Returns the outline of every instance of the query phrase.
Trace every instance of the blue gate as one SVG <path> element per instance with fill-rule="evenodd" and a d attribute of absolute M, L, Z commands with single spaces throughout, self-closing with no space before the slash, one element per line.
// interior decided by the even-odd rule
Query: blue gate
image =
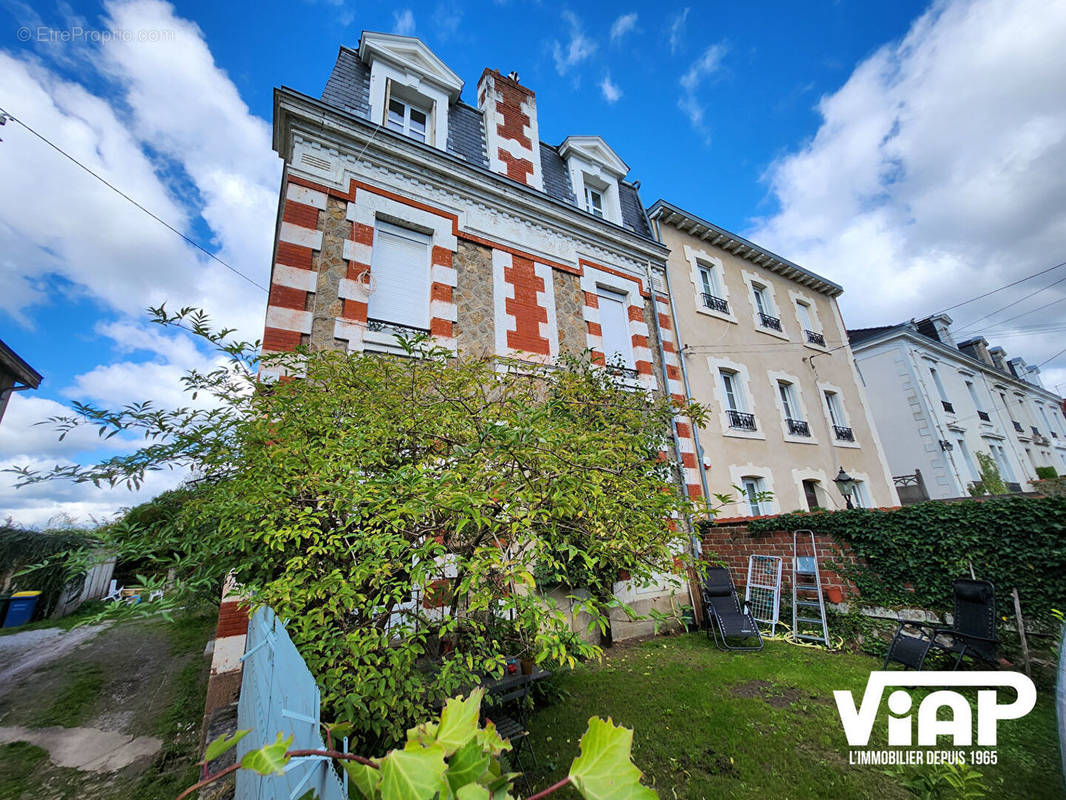
<path fill-rule="evenodd" d="M 249 622 L 238 711 L 238 728 L 252 730 L 238 745 L 238 760 L 247 752 L 273 742 L 278 733 L 295 736 L 290 749 L 325 749 L 320 726 L 320 693 L 315 681 L 288 635 L 283 624 L 269 608 L 255 611 Z M 347 794 L 343 784 L 328 760 L 321 758 L 292 758 L 283 776 L 260 776 L 248 770 L 237 770 L 235 800 L 297 800 L 312 789 L 320 800 L 346 800 Z"/>

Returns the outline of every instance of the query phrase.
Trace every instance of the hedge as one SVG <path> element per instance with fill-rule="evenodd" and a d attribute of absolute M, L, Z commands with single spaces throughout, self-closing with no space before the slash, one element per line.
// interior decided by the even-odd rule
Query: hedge
<path fill-rule="evenodd" d="M 36 531 L 5 525 L 0 527 L 0 585 L 6 576 L 12 576 L 9 591 L 33 590 L 43 592 L 35 609 L 34 618 L 45 618 L 54 608 L 65 589 L 75 587 L 84 579 L 84 575 L 71 577 L 62 561 L 54 558 L 61 554 L 71 553 L 94 546 L 97 540 L 87 531 L 75 529 L 64 529 L 48 531 Z M 15 574 L 32 566 L 46 564 L 32 571 Z"/>
<path fill-rule="evenodd" d="M 1004 496 L 980 500 L 948 503 L 932 501 L 890 510 L 866 509 L 789 514 L 752 520 L 747 527 L 751 534 L 808 529 L 845 541 L 866 564 L 866 568 L 844 569 L 867 601 L 888 606 L 917 606 L 932 609 L 951 609 L 953 580 L 968 575 L 970 563 L 977 577 L 993 581 L 997 588 L 999 614 L 1010 614 L 1009 593 L 1016 586 L 1025 616 L 1050 621 L 1052 609 L 1066 609 L 1066 497 L 1031 498 Z"/>

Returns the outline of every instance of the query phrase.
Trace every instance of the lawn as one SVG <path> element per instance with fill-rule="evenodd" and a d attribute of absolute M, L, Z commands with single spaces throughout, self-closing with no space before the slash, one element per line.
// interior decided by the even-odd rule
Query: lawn
<path fill-rule="evenodd" d="M 633 760 L 663 798 L 908 798 L 900 776 L 886 774 L 885 767 L 848 765 L 848 749 L 831 691 L 850 688 L 860 700 L 869 672 L 881 664 L 868 656 L 823 651 L 771 640 L 759 653 L 721 653 L 701 634 L 683 634 L 616 646 L 600 664 L 582 666 L 551 679 L 560 696 L 532 714 L 528 723 L 539 766 L 531 770 L 531 786 L 541 790 L 565 775 L 590 716 L 608 717 L 634 730 Z M 999 723 L 998 766 L 979 767 L 988 798 L 1059 798 L 1063 797 L 1052 691 L 1039 691 L 1037 708 L 1022 720 Z M 884 712 L 871 742 L 885 742 Z M 913 778 L 915 767 L 902 776 Z"/>

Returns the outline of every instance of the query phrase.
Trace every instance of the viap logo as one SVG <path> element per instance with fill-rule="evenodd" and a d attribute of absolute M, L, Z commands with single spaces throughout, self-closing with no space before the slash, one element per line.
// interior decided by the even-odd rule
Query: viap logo
<path fill-rule="evenodd" d="M 987 671 L 914 673 L 875 671 L 870 674 L 861 705 L 857 708 L 851 691 L 835 691 L 834 696 L 848 743 L 852 747 L 867 747 L 887 688 L 899 687 L 888 695 L 888 746 L 893 747 L 936 747 L 940 737 L 951 737 L 950 747 L 971 747 L 974 743 L 974 729 L 976 723 L 976 746 L 995 747 L 999 721 L 1022 718 L 1033 709 L 1036 699 L 1036 689 L 1031 679 L 1021 673 Z M 969 701 L 959 692 L 946 689 L 932 692 L 922 699 L 915 712 L 913 698 L 903 689 L 917 687 L 978 687 L 975 721 Z M 850 763 L 932 763 L 919 751 L 912 751 L 904 758 L 885 756 L 882 750 L 882 757 L 856 759 L 853 752 Z M 1017 694 L 1008 702 L 1000 703 L 998 688 L 1012 688 Z M 938 720 L 938 711 L 950 709 L 950 716 Z M 955 754 L 951 761 L 962 761 L 966 754 Z M 983 763 L 995 763 L 993 759 L 980 758 Z"/>

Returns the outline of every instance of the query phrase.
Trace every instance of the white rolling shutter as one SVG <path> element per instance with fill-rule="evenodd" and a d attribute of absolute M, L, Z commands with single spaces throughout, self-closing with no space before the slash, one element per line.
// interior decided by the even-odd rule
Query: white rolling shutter
<path fill-rule="evenodd" d="M 620 354 L 623 366 L 632 369 L 634 365 L 632 347 L 632 337 L 629 329 L 627 308 L 625 295 L 600 287 L 597 293 L 604 354 L 608 364 L 617 364 Z"/>
<path fill-rule="evenodd" d="M 372 254 L 371 273 L 375 288 L 368 301 L 368 318 L 373 319 L 429 330 L 430 280 L 430 237 L 380 221 L 376 226 Z"/>

